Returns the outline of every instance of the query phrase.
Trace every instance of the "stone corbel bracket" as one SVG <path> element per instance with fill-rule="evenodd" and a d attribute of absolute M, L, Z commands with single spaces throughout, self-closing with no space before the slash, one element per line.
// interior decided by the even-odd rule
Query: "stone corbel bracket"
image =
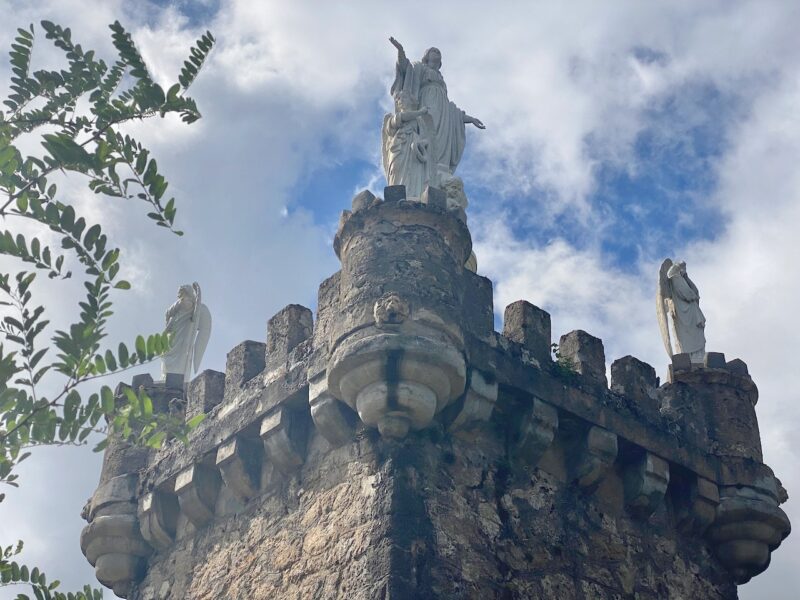
<path fill-rule="evenodd" d="M 650 452 L 645 451 L 624 467 L 623 477 L 625 498 L 626 505 L 633 515 L 643 518 L 649 517 L 663 501 L 670 479 L 670 470 L 669 463 L 662 458 Z"/>
<path fill-rule="evenodd" d="M 532 467 L 536 466 L 554 441 L 559 425 L 558 411 L 552 406 L 534 397 L 530 409 L 521 420 L 519 431 L 515 441 L 513 454 L 526 464 Z"/>
<path fill-rule="evenodd" d="M 593 490 L 607 474 L 617 458 L 618 450 L 618 439 L 616 434 L 604 428 L 597 426 L 590 426 L 584 436 L 577 454 L 574 458 L 572 464 L 572 478 L 579 487 L 588 490 Z"/>
<path fill-rule="evenodd" d="M 175 482 L 175 488 L 181 512 L 185 514 L 189 520 L 195 527 L 200 528 L 212 520 L 214 516 L 216 503 L 220 488 L 221 482 L 219 471 L 215 468 L 206 466 L 202 464 L 194 464 L 177 475 Z"/>
<path fill-rule="evenodd" d="M 142 536 L 153 547 L 159 550 L 167 549 L 173 544 L 176 533 L 178 517 L 180 509 L 177 497 L 167 491 L 153 490 L 142 495 L 139 500 L 138 514 Z"/>
<path fill-rule="evenodd" d="M 147 558 L 153 550 L 141 535 L 136 510 L 136 488 L 138 484 L 138 476 L 133 473 L 112 478 L 97 489 L 88 506 L 87 516 L 89 523 L 81 532 L 80 545 L 83 553 L 91 565 L 95 567 L 96 577 L 100 583 L 112 589 L 116 595 L 127 598 L 132 584 L 143 575 Z"/>

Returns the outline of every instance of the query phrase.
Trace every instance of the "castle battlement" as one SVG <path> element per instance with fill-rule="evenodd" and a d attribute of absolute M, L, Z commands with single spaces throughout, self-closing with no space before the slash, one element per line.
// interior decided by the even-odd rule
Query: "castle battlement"
<path fill-rule="evenodd" d="M 791 529 L 779 505 L 787 494 L 763 460 L 754 408 L 758 394 L 744 362 L 708 352 L 702 366 L 676 354 L 664 386 L 651 366 L 629 355 L 612 362 L 609 386 L 602 340 L 578 329 L 559 338 L 557 360 L 552 360 L 550 314 L 521 299 L 505 308 L 503 333 L 493 331 L 492 281 L 465 268 L 472 251 L 463 209 L 448 207 L 444 193 L 427 187 L 419 202 L 405 200 L 402 186 L 391 186 L 382 200 L 362 191 L 343 214 L 333 247 L 343 267 L 320 285 L 316 321 L 308 308 L 291 304 L 269 319 L 266 343 L 246 340 L 228 353 L 225 373 L 206 370 L 187 385 L 137 375 L 129 385 L 146 389 L 157 409 L 209 414 L 185 445 L 173 439 L 157 452 L 110 440 L 98 488 L 88 507 L 81 546 L 101 582 L 126 598 L 667 598 L 736 598 L 736 587 L 767 568 L 771 554 Z"/>

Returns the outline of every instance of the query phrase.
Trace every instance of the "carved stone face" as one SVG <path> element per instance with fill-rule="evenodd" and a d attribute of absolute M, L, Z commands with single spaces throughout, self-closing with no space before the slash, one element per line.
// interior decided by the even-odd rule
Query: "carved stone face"
<path fill-rule="evenodd" d="M 375 304 L 373 313 L 377 325 L 380 327 L 387 324 L 392 325 L 400 324 L 406 320 L 411 312 L 408 303 L 395 293 L 389 293 L 380 298 Z"/>
<path fill-rule="evenodd" d="M 426 53 L 422 61 L 430 67 L 438 71 L 441 67 L 442 63 L 442 56 L 440 51 L 436 48 L 430 48 Z"/>
<path fill-rule="evenodd" d="M 181 303 L 185 304 L 190 303 L 194 300 L 194 291 L 190 285 L 183 285 L 179 287 L 178 294 L 178 299 Z"/>

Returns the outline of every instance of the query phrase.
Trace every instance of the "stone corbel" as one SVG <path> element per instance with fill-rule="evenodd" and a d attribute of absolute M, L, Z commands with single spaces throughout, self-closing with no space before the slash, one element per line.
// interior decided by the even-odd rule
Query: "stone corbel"
<path fill-rule="evenodd" d="M 670 480 L 669 462 L 649 452 L 645 451 L 631 463 L 625 466 L 623 477 L 626 507 L 635 515 L 641 518 L 647 518 L 655 511 L 664 498 Z"/>
<path fill-rule="evenodd" d="M 586 433 L 585 440 L 578 451 L 579 455 L 574 458 L 573 478 L 581 488 L 591 488 L 600 482 L 605 476 L 617 457 L 618 449 L 618 442 L 616 434 L 599 426 L 591 426 Z"/>
<path fill-rule="evenodd" d="M 139 523 L 135 514 L 98 516 L 81 532 L 81 548 L 89 563 L 95 567 L 95 574 L 100 583 L 113 589 L 116 595 L 127 598 L 132 582 L 140 580 L 144 570 L 146 557 L 153 551 L 140 534 Z"/>
<path fill-rule="evenodd" d="M 556 408 L 536 398 L 533 398 L 531 408 L 524 416 L 520 427 L 518 440 L 516 444 L 516 454 L 525 462 L 532 466 L 536 466 L 555 438 L 559 423 L 558 412 Z"/>
<path fill-rule="evenodd" d="M 217 470 L 201 464 L 195 464 L 178 473 L 175 483 L 175 490 L 181 510 L 195 527 L 200 528 L 213 519 L 215 512 L 215 507 L 220 487 L 220 476 Z"/>
<path fill-rule="evenodd" d="M 179 506 L 177 498 L 173 495 L 159 490 L 155 490 L 145 494 L 140 498 L 138 511 L 141 533 L 145 540 L 153 547 L 159 549 L 165 549 L 172 545 L 175 536 Z"/>
<path fill-rule="evenodd" d="M 349 419 L 346 411 L 353 412 L 345 404 L 335 398 L 328 390 L 326 372 L 309 381 L 309 401 L 311 416 L 318 431 L 333 447 L 339 447 L 352 440 L 355 430 L 354 419 Z"/>
<path fill-rule="evenodd" d="M 780 509 L 773 493 L 754 487 L 737 485 L 720 488 L 720 502 L 716 512 L 716 518 L 705 534 L 715 556 L 729 571 L 738 585 L 743 584 L 766 569 L 770 563 L 771 553 L 791 531 L 791 525 L 784 511 Z"/>
<path fill-rule="evenodd" d="M 449 427 L 450 431 L 469 427 L 477 423 L 488 422 L 491 417 L 498 395 L 498 385 L 496 381 L 477 370 L 472 370 L 468 387 L 463 397 L 463 401 L 457 414 Z"/>
<path fill-rule="evenodd" d="M 285 407 L 279 406 L 273 413 L 265 417 L 261 423 L 260 434 L 267 454 L 270 460 L 282 473 L 287 474 L 302 465 L 304 461 L 307 432 L 306 424 L 299 415 Z"/>
<path fill-rule="evenodd" d="M 215 461 L 225 485 L 233 491 L 235 495 L 245 502 L 259 494 L 260 489 L 261 471 L 264 450 L 263 445 L 238 436 L 219 446 Z"/>
<path fill-rule="evenodd" d="M 717 507 L 720 501 L 718 486 L 713 482 L 697 475 L 685 492 L 681 494 L 676 509 L 679 530 L 685 533 L 691 533 L 702 535 L 715 518 Z"/>

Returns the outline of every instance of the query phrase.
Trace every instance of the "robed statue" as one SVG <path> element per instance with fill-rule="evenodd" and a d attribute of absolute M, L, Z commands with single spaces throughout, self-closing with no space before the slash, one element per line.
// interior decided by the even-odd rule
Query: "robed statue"
<path fill-rule="evenodd" d="M 699 305 L 700 294 L 697 287 L 687 274 L 685 261 L 674 263 L 668 258 L 663 261 L 660 269 L 657 294 L 657 313 L 662 337 L 667 353 L 671 358 L 674 354 L 685 353 L 690 355 L 692 363 L 702 363 L 704 359 L 706 341 L 704 332 L 706 321 Z M 668 314 L 671 319 L 674 336 L 675 352 L 673 352 L 668 323 Z"/>
<path fill-rule="evenodd" d="M 486 128 L 479 119 L 468 115 L 449 100 L 445 81 L 440 71 L 442 63 L 441 51 L 433 47 L 426 51 L 421 61 L 412 63 L 407 57 L 401 44 L 393 38 L 389 39 L 397 50 L 396 76 L 390 91 L 396 103 L 395 116 L 386 115 L 392 120 L 391 126 L 398 130 L 405 127 L 406 132 L 403 143 L 387 143 L 387 119 L 384 120 L 384 165 L 389 185 L 405 184 L 403 177 L 415 182 L 421 174 L 429 178 L 423 183 L 438 187 L 452 177 L 461 158 L 465 147 L 465 124 L 470 123 L 481 129 Z M 400 164 L 410 166 L 416 172 L 406 176 Z M 413 147 L 415 139 L 424 139 L 424 152 L 420 152 L 420 143 Z M 407 195 L 414 195 L 407 187 Z M 398 156 L 393 156 L 392 152 L 399 152 Z M 416 163 L 406 159 L 415 158 Z"/>
<path fill-rule="evenodd" d="M 211 317 L 209 309 L 201 301 L 201 292 L 199 284 L 195 282 L 191 285 L 182 285 L 178 291 L 178 298 L 166 311 L 166 322 L 165 333 L 169 335 L 171 349 L 162 356 L 162 378 L 168 373 L 182 375 L 184 382 L 189 382 L 193 373 L 197 371 L 208 343 L 211 330 Z"/>

